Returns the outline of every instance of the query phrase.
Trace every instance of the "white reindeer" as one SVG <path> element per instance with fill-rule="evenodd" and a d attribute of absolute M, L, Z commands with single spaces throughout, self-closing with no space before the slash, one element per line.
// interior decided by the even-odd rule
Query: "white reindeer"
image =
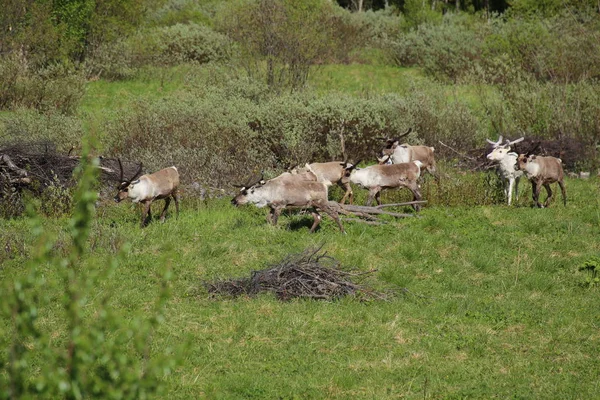
<path fill-rule="evenodd" d="M 488 159 L 498 163 L 498 172 L 503 182 L 505 195 L 508 200 L 508 205 L 510 206 L 512 202 L 512 193 L 514 188 L 516 200 L 518 200 L 518 186 L 520 178 L 523 176 L 523 171 L 520 171 L 517 166 L 518 153 L 511 152 L 511 146 L 516 143 L 523 141 L 525 139 L 522 137 L 513 141 L 507 139 L 505 144 L 501 144 L 503 138 L 501 135 L 496 143 L 486 138 L 487 142 L 493 145 L 493 150 L 487 156 Z"/>

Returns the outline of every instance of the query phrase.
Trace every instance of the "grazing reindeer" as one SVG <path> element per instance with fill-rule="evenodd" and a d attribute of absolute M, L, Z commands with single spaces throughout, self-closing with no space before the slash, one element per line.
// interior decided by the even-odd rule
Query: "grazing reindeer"
<path fill-rule="evenodd" d="M 548 156 L 548 157 L 525 154 L 519 154 L 517 163 L 520 170 L 524 172 L 532 184 L 533 199 L 536 206 L 540 208 L 547 207 L 550 203 L 553 194 L 549 184 L 557 182 L 560 187 L 565 207 L 567 201 L 564 183 L 564 174 L 561 159 Z M 548 196 L 543 205 L 539 201 L 539 194 L 543 185 L 546 189 Z"/>
<path fill-rule="evenodd" d="M 379 205 L 381 205 L 380 194 L 382 189 L 405 187 L 413 192 L 414 200 L 418 201 L 422 199 L 417 181 L 420 176 L 422 161 L 416 160 L 411 162 L 395 164 L 375 165 L 360 169 L 351 166 L 346 168 L 345 179 L 364 188 L 369 190 L 369 195 L 366 206 L 370 206 L 374 197 Z M 417 203 L 414 207 L 416 211 L 420 211 L 420 207 Z"/>
<path fill-rule="evenodd" d="M 514 188 L 516 200 L 518 201 L 518 184 L 524 172 L 517 168 L 517 160 L 518 156 L 516 152 L 511 152 L 511 146 L 524 140 L 524 138 L 522 137 L 513 141 L 507 139 L 505 144 L 501 144 L 504 138 L 501 135 L 496 143 L 488 139 L 485 140 L 492 145 L 494 150 L 487 155 L 487 159 L 494 161 L 498 163 L 498 171 L 503 183 L 505 196 L 507 197 L 509 206 L 511 205 L 513 188 Z"/>
<path fill-rule="evenodd" d="M 144 227 L 151 219 L 151 205 L 154 200 L 161 199 L 165 199 L 165 205 L 160 217 L 162 223 L 164 222 L 171 197 L 174 198 L 177 215 L 179 215 L 179 200 L 177 191 L 179 184 L 179 175 L 176 167 L 171 167 L 163 169 L 152 174 L 142 175 L 139 179 L 135 180 L 142 171 L 142 163 L 131 179 L 127 180 L 123 180 L 123 167 L 119 158 L 120 175 L 118 192 L 114 199 L 117 203 L 129 197 L 135 203 L 139 203 L 143 206 L 141 217 L 141 227 Z"/>
<path fill-rule="evenodd" d="M 438 176 L 436 172 L 436 164 L 434 154 L 434 148 L 427 146 L 413 146 L 405 144 L 400 145 L 400 139 L 408 134 L 412 131 L 412 127 L 408 131 L 399 137 L 386 139 L 386 144 L 381 152 L 383 157 L 377 157 L 380 165 L 385 164 L 393 164 L 406 163 L 417 160 L 422 163 L 422 167 L 428 171 L 437 180 Z"/>
<path fill-rule="evenodd" d="M 327 185 L 317 181 L 316 175 L 310 171 L 297 174 L 285 173 L 264 183 L 261 178 L 257 182 L 241 185 L 240 193 L 231 200 L 232 204 L 236 206 L 248 204 L 253 204 L 260 208 L 269 206 L 270 211 L 267 217 L 267 222 L 276 225 L 281 212 L 286 208 L 312 208 L 311 214 L 315 220 L 309 232 L 313 233 L 322 220 L 318 212 L 322 210 L 335 220 L 341 232 L 345 233 L 337 211 L 328 205 L 328 196 Z"/>

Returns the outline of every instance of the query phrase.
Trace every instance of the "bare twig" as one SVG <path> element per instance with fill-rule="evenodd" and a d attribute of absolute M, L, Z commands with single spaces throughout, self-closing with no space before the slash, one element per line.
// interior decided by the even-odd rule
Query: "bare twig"
<path fill-rule="evenodd" d="M 469 156 L 461 152 L 460 152 L 453 148 L 445 144 L 440 140 L 437 141 L 443 146 L 449 149 L 455 153 L 466 159 L 473 161 L 477 161 L 478 160 L 473 157 Z"/>

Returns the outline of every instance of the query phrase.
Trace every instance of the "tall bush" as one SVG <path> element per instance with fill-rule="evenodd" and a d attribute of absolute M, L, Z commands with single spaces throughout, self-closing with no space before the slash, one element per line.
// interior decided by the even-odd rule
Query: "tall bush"
<path fill-rule="evenodd" d="M 36 68 L 30 64 L 24 55 L 15 53 L 0 59 L 0 110 L 5 109 L 12 110 L 21 107 L 32 108 L 42 112 L 57 111 L 66 114 L 74 113 L 84 93 L 85 79 L 83 72 L 71 65 L 57 63 L 40 68 Z"/>
<path fill-rule="evenodd" d="M 219 23 L 220 29 L 241 45 L 241 62 L 248 74 L 266 82 L 269 86 L 277 89 L 302 87 L 306 82 L 311 66 L 329 58 L 332 47 L 331 42 L 335 36 L 332 16 L 336 7 L 330 1 L 314 0 L 300 2 L 289 0 L 260 0 L 258 1 L 245 1 L 223 13 Z"/>

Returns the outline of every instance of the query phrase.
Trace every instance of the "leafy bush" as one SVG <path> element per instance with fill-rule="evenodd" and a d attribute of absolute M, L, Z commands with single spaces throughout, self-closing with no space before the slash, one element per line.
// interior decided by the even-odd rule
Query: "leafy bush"
<path fill-rule="evenodd" d="M 37 69 L 31 67 L 25 57 L 14 54 L 0 59 L 0 109 L 15 109 L 21 107 L 33 108 L 41 112 L 56 111 L 66 114 L 73 114 L 83 96 L 85 83 L 84 74 L 79 70 L 64 64 L 53 64 Z"/>
<path fill-rule="evenodd" d="M 140 67 L 151 65 L 156 66 L 172 66 L 187 63 L 196 63 L 201 64 L 216 61 L 222 61 L 229 58 L 230 41 L 227 37 L 216 32 L 209 27 L 193 24 L 178 24 L 166 27 L 156 27 L 138 31 L 135 35 L 128 38 L 102 44 L 94 52 L 87 63 L 88 76 L 101 77 L 108 79 L 125 79 L 133 77 Z"/>
<path fill-rule="evenodd" d="M 600 21 L 596 15 L 582 12 L 575 14 L 566 13 L 550 19 L 492 18 L 486 24 L 470 16 L 450 14 L 443 17 L 442 23 L 424 23 L 405 33 L 400 33 L 383 42 L 389 50 L 391 58 L 396 64 L 406 66 L 420 66 L 430 75 L 442 80 L 449 79 L 453 81 L 475 79 L 479 82 L 498 83 L 509 82 L 511 77 L 520 72 L 531 75 L 537 80 L 567 83 L 600 77 Z M 478 69 L 484 72 L 477 74 L 471 74 Z"/>
<path fill-rule="evenodd" d="M 0 136 L 2 139 L 2 144 L 11 143 L 47 142 L 55 145 L 58 151 L 64 153 L 68 153 L 72 146 L 80 147 L 84 129 L 82 121 L 78 117 L 68 116 L 58 113 L 51 113 L 41 114 L 32 110 L 21 109 L 13 112 L 0 114 Z"/>
<path fill-rule="evenodd" d="M 224 9 L 218 20 L 219 29 L 240 44 L 241 56 L 239 60 L 249 75 L 266 83 L 270 87 L 280 90 L 287 88 L 297 89 L 305 85 L 311 66 L 330 58 L 334 47 L 336 22 L 341 23 L 335 16 L 336 7 L 329 1 L 317 0 L 298 2 L 290 0 L 261 0 L 259 1 L 243 1 L 234 7 Z"/>
<path fill-rule="evenodd" d="M 153 24 L 157 26 L 169 26 L 177 24 L 194 23 L 208 25 L 210 21 L 205 4 L 199 4 L 199 2 L 195 0 L 168 0 L 160 7 L 148 15 L 148 20 Z"/>

